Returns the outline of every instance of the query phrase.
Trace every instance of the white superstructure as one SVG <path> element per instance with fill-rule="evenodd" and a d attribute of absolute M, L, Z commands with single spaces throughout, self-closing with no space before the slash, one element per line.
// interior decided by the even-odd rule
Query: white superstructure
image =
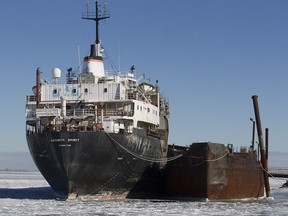
<path fill-rule="evenodd" d="M 165 109 L 163 106 L 165 101 L 160 98 L 157 85 L 154 87 L 150 84 L 144 83 L 138 84 L 136 79 L 133 73 L 129 73 L 100 77 L 97 83 L 81 82 L 80 77 L 86 76 L 83 73 L 78 76 L 78 82 L 61 84 L 57 82 L 49 83 L 41 83 L 40 87 L 41 97 L 39 108 L 36 108 L 36 96 L 31 96 L 27 98 L 26 115 L 28 121 L 33 122 L 37 119 L 46 118 L 45 122 L 48 125 L 57 119 L 62 120 L 67 123 L 72 119 L 77 120 L 88 126 L 92 126 L 96 123 L 102 123 L 104 129 L 110 132 L 114 132 L 122 124 L 126 125 L 125 129 L 131 131 L 132 127 L 140 127 L 144 124 L 148 125 L 152 128 L 158 127 L 160 123 L 160 108 Z M 94 77 L 90 73 L 89 78 Z M 95 118 L 87 118 L 92 116 Z"/>

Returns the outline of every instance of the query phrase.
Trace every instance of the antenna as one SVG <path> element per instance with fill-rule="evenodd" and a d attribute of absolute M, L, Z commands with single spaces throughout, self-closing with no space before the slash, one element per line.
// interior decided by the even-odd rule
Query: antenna
<path fill-rule="evenodd" d="M 104 10 L 104 14 L 105 14 L 107 10 L 107 6 L 108 4 L 105 0 L 104 2 L 104 7 L 103 5 Z"/>
<path fill-rule="evenodd" d="M 120 43 L 118 40 L 118 71 L 120 71 L 121 62 L 120 49 Z"/>
<path fill-rule="evenodd" d="M 86 1 L 86 9 L 87 9 L 86 13 L 88 14 L 89 10 L 89 1 Z"/>
<path fill-rule="evenodd" d="M 87 13 L 86 11 L 87 15 L 89 11 L 89 1 L 87 1 L 86 3 Z"/>
<path fill-rule="evenodd" d="M 81 65 L 80 54 L 80 47 L 78 43 L 78 62 L 79 66 L 78 64 L 79 70 L 80 74 L 82 71 Z"/>
<path fill-rule="evenodd" d="M 89 2 L 87 2 L 87 12 L 82 14 L 82 19 L 90 20 L 94 20 L 96 23 L 96 44 L 100 44 L 99 33 L 99 22 L 100 20 L 104 20 L 111 17 L 109 11 L 106 10 L 107 4 L 108 3 L 104 3 L 104 7 L 103 5 L 104 10 L 102 13 L 99 9 L 99 7 L 102 7 L 98 5 L 98 0 L 96 0 L 95 5 L 95 12 L 89 12 Z"/>

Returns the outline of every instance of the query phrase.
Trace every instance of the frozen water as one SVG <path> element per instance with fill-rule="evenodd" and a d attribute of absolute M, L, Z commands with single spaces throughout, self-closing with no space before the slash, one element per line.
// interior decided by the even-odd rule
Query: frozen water
<path fill-rule="evenodd" d="M 129 216 L 140 215 L 153 215 L 157 216 L 172 215 L 235 215 L 239 216 L 244 215 L 288 215 L 288 188 L 280 188 L 286 180 L 285 179 L 271 178 L 270 181 L 271 189 L 274 200 L 266 200 L 251 202 L 197 202 L 141 200 L 107 201 L 103 201 L 63 200 L 52 190 L 43 178 L 39 172 L 0 172 L 0 216 L 5 215 L 70 215 L 99 215 L 106 216 L 125 215 Z"/>

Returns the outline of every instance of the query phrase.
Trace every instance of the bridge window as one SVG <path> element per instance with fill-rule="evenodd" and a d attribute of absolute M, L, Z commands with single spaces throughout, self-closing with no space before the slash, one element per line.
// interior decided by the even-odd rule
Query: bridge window
<path fill-rule="evenodd" d="M 108 92 L 107 91 L 107 88 L 104 88 L 104 93 Z"/>
<path fill-rule="evenodd" d="M 57 89 L 53 89 L 53 94 L 57 94 L 58 92 L 58 90 Z"/>
<path fill-rule="evenodd" d="M 72 96 L 77 96 L 77 90 L 78 89 L 74 88 L 72 90 Z"/>

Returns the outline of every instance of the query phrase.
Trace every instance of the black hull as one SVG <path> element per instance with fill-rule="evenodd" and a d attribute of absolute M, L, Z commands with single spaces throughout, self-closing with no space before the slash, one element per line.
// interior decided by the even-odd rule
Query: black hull
<path fill-rule="evenodd" d="M 101 199 L 134 198 L 150 197 L 157 192 L 157 186 L 161 172 L 162 164 L 158 162 L 165 159 L 165 155 L 162 151 L 159 138 L 147 135 L 143 130 L 135 130 L 134 134 L 108 134 L 104 132 L 93 132 L 83 131 L 72 132 L 64 131 L 62 132 L 48 131 L 41 133 L 27 134 L 27 140 L 30 152 L 36 165 L 49 184 L 55 191 L 66 194 L 89 195 L 94 195 Z"/>

